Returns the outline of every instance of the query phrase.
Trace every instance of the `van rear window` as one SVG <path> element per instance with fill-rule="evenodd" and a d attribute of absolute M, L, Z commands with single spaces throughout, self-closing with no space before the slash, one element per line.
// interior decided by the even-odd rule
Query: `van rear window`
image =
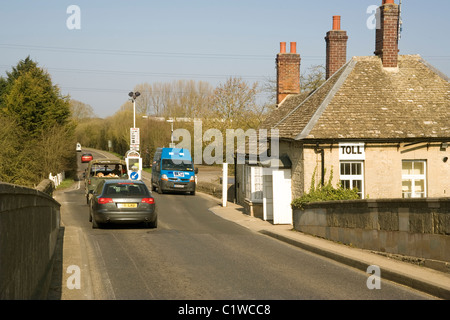
<path fill-rule="evenodd" d="M 173 161 L 172 159 L 163 159 L 162 162 L 162 170 L 169 170 L 188 171 L 193 171 L 194 169 L 192 162 L 189 160 L 177 160 Z"/>

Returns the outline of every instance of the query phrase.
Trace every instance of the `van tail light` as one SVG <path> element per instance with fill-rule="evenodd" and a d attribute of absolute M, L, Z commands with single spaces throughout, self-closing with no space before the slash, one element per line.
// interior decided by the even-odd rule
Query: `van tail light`
<path fill-rule="evenodd" d="M 101 197 L 97 199 L 98 204 L 102 204 L 113 203 L 113 199 L 111 198 L 105 198 Z"/>
<path fill-rule="evenodd" d="M 143 198 L 141 202 L 144 203 L 150 204 L 154 204 L 155 203 L 154 198 Z"/>

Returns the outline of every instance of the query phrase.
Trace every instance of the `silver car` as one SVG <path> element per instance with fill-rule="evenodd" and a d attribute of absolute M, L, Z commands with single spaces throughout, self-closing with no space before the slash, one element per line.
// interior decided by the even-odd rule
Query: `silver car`
<path fill-rule="evenodd" d="M 109 180 L 102 180 L 95 189 L 89 203 L 89 219 L 92 223 L 92 228 L 99 228 L 102 224 L 113 223 L 146 223 L 148 227 L 157 228 L 157 215 L 155 201 L 144 182 L 140 181 L 134 181 L 123 179 L 111 179 Z"/>

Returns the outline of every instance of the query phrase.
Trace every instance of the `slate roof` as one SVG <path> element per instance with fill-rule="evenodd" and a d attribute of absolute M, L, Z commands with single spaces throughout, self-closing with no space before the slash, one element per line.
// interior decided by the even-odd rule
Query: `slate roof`
<path fill-rule="evenodd" d="M 400 55 L 397 69 L 383 68 L 380 58 L 376 56 L 364 57 L 354 57 L 332 76 L 319 88 L 310 94 L 289 95 L 278 108 L 271 113 L 261 127 L 267 129 L 274 128 L 278 129 L 280 138 L 300 140 L 312 140 L 377 139 L 398 140 L 424 138 L 450 138 L 450 83 L 447 77 L 432 67 L 418 55 Z"/>

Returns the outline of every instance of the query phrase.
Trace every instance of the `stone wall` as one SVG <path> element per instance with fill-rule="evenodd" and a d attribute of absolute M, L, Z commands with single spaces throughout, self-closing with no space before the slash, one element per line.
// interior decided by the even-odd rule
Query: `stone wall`
<path fill-rule="evenodd" d="M 426 198 L 424 199 L 387 199 L 344 201 L 317 202 L 306 205 L 304 210 L 293 210 L 293 228 L 299 231 L 357 247 L 371 250 L 450 262 L 450 198 Z"/>
<path fill-rule="evenodd" d="M 4 300 L 31 299 L 45 299 L 50 283 L 60 223 L 60 204 L 48 194 L 38 190 L 4 183 L 0 183 L 0 299 Z M 41 185 L 42 190 L 49 191 L 48 182 Z"/>

